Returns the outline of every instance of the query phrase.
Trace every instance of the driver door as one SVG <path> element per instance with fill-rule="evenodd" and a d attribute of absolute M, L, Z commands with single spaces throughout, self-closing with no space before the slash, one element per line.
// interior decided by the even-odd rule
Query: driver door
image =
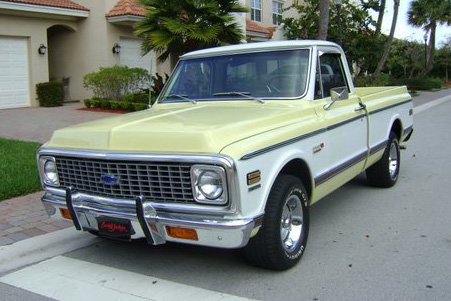
<path fill-rule="evenodd" d="M 315 176 L 315 186 L 326 193 L 342 185 L 359 174 L 364 168 L 368 153 L 368 118 L 367 113 L 364 108 L 360 106 L 359 99 L 355 94 L 350 92 L 350 86 L 347 80 L 341 53 L 334 49 L 330 51 L 318 51 L 317 75 L 315 91 L 316 111 L 325 129 L 323 152 L 328 161 L 328 169 Z M 339 91 L 344 93 L 334 102 L 332 101 L 331 94 L 331 90 Z"/>

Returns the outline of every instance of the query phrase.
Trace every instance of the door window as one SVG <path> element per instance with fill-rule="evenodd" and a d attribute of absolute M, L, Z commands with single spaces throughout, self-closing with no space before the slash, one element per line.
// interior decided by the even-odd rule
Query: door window
<path fill-rule="evenodd" d="M 315 99 L 319 99 L 331 96 L 330 95 L 330 91 L 332 88 L 345 87 L 349 90 L 346 80 L 344 69 L 341 62 L 341 58 L 340 54 L 330 53 L 325 53 L 320 55 L 318 59 L 318 63 L 316 80 L 315 89 Z"/>

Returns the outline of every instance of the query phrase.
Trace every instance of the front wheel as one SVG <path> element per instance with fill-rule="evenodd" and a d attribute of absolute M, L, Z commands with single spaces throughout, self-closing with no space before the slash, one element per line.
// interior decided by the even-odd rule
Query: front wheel
<path fill-rule="evenodd" d="M 245 250 L 245 254 L 248 261 L 257 266 L 275 270 L 285 270 L 294 266 L 300 259 L 305 249 L 307 241 L 309 226 L 309 217 L 307 204 L 308 198 L 306 191 L 301 181 L 296 177 L 289 175 L 280 175 L 276 180 L 272 188 L 267 202 L 263 224 L 257 235 L 251 239 Z"/>
<path fill-rule="evenodd" d="M 387 146 L 385 150 L 382 158 L 376 163 L 370 167 L 366 170 L 367 182 L 373 186 L 386 188 L 394 186 L 397 182 L 400 169 L 400 154 L 399 141 L 397 136 L 391 131 L 389 138 Z"/>

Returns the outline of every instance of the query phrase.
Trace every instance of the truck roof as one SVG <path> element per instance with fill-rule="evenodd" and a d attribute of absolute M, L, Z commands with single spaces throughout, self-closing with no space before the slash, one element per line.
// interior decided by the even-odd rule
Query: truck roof
<path fill-rule="evenodd" d="M 320 40 L 285 40 L 283 41 L 275 41 L 265 42 L 247 43 L 227 46 L 217 47 L 195 51 L 190 52 L 180 57 L 182 59 L 226 54 L 237 53 L 251 51 L 271 50 L 286 49 L 293 49 L 302 47 L 321 46 L 332 46 L 340 48 L 337 44 L 332 42 Z"/>

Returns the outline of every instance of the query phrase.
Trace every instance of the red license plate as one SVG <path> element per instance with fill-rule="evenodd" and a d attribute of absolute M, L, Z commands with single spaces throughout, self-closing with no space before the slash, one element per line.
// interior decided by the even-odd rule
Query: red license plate
<path fill-rule="evenodd" d="M 97 217 L 98 226 L 98 230 L 100 235 L 115 237 L 131 236 L 135 233 L 129 220 L 121 219 L 106 217 Z"/>

